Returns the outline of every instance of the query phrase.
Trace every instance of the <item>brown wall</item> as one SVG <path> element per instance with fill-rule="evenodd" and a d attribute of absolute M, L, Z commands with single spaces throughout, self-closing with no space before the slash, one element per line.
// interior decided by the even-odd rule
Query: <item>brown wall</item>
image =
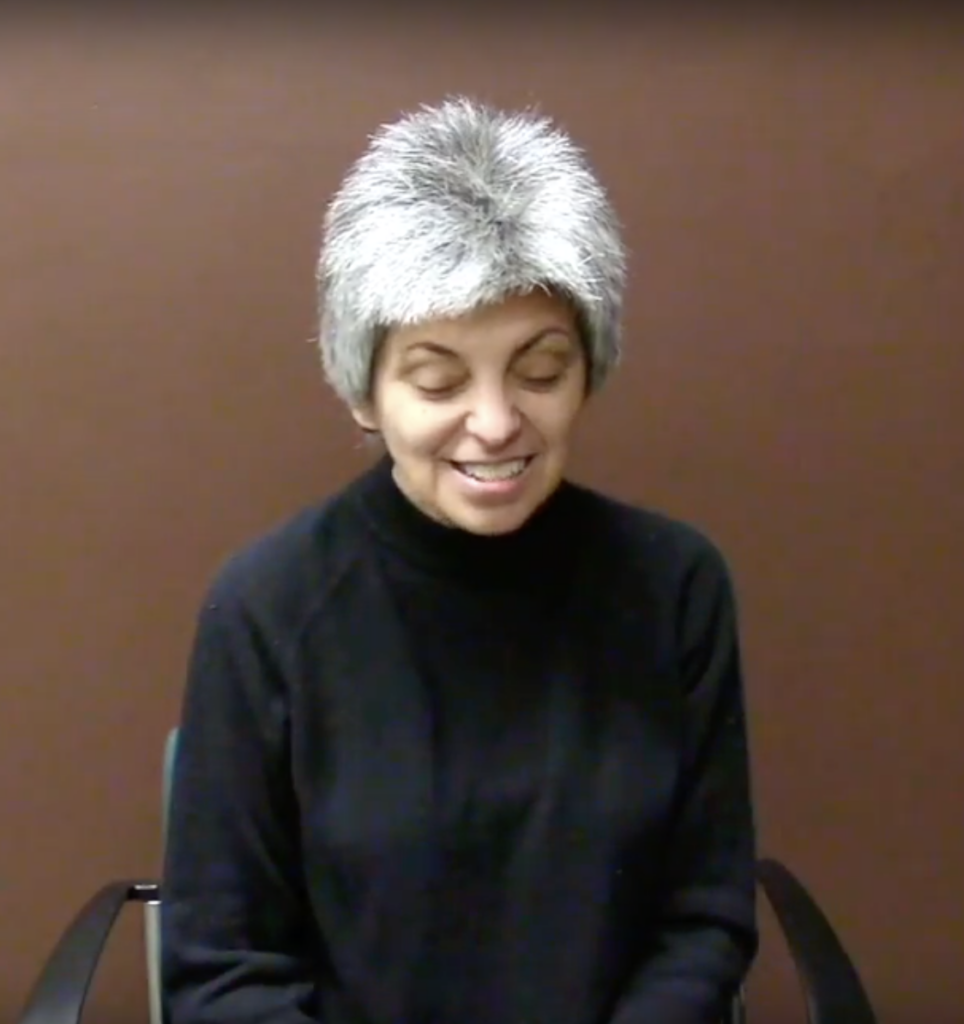
<path fill-rule="evenodd" d="M 103 880 L 157 871 L 159 748 L 177 713 L 185 654 L 202 585 L 225 552 L 300 505 L 333 490 L 367 459 L 320 379 L 311 345 L 313 264 L 321 204 L 370 129 L 403 107 L 465 89 L 499 102 L 540 101 L 588 144 L 622 211 L 636 255 L 625 367 L 587 421 L 575 468 L 584 480 L 686 516 L 708 529 L 728 551 L 741 591 L 763 846 L 797 868 L 834 916 L 886 1020 L 952 1019 L 964 996 L 958 955 L 964 941 L 964 829 L 960 815 L 964 527 L 964 43 L 947 27 L 710 27 L 577 22 L 570 15 L 504 28 L 390 21 L 283 26 L 59 23 L 0 34 L 0 775 L 0 1017 L 12 1014 L 68 915 Z M 143 1020 L 137 926 L 125 920 L 93 999 L 103 1020 Z M 797 1005 L 788 969 L 769 930 L 754 989 L 772 1007 Z"/>

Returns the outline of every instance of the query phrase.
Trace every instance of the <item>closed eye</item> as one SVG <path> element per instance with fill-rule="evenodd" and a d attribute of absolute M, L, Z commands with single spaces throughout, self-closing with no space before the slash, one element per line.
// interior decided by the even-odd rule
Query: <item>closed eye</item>
<path fill-rule="evenodd" d="M 525 383 L 529 386 L 537 388 L 551 388 L 560 382 L 565 373 L 555 373 L 551 375 L 539 376 L 533 376 L 529 375 L 524 378 Z"/>
<path fill-rule="evenodd" d="M 431 387 L 425 385 L 415 384 L 414 386 L 419 393 L 423 396 L 430 399 L 442 399 L 454 393 L 459 388 L 459 383 L 450 383 Z"/>

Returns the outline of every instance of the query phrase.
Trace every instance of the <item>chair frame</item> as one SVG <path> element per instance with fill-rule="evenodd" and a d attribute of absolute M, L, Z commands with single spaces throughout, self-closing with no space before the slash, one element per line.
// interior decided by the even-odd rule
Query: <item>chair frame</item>
<path fill-rule="evenodd" d="M 16 1024 L 78 1024 L 104 948 L 117 918 L 128 904 L 139 904 L 144 908 L 148 971 L 148 986 L 152 1024 L 163 1022 L 160 980 L 158 973 L 160 890 L 159 882 L 129 879 L 106 884 L 83 905 L 62 934 L 40 972 Z M 801 882 L 779 860 L 761 859 L 757 867 L 757 879 L 778 920 L 792 956 L 806 1005 L 808 1024 L 877 1024 L 876 1016 L 855 967 L 832 926 Z M 734 1000 L 729 1024 L 743 1024 L 746 1015 L 742 992 Z"/>
<path fill-rule="evenodd" d="M 158 880 L 117 880 L 102 887 L 78 911 L 56 943 L 29 994 L 17 1024 L 79 1024 L 89 991 L 114 923 L 128 904 L 141 904 L 143 911 L 150 1024 L 165 1024 L 160 967 L 161 937 L 160 933 L 161 889 Z M 778 860 L 764 859 L 757 861 L 757 881 L 776 916 L 793 959 L 806 1007 L 809 1024 L 877 1024 L 875 1014 L 857 971 L 829 921 L 802 883 Z M 178 740 L 178 728 L 169 732 L 164 748 L 162 788 L 162 836 L 166 842 L 170 785 Z M 746 1024 L 745 986 L 741 987 L 732 1000 L 725 1024 Z"/>

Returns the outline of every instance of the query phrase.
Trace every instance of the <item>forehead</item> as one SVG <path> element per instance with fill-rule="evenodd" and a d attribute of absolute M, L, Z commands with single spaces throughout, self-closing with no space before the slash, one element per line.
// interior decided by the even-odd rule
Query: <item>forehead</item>
<path fill-rule="evenodd" d="M 396 328 L 389 332 L 385 340 L 386 347 L 400 355 L 417 348 L 431 346 L 467 355 L 482 351 L 497 353 L 524 345 L 544 332 L 551 331 L 549 337 L 576 340 L 577 324 L 573 307 L 558 295 L 538 291 L 518 296 L 513 296 L 494 304 L 483 306 L 457 317 L 433 319 Z"/>

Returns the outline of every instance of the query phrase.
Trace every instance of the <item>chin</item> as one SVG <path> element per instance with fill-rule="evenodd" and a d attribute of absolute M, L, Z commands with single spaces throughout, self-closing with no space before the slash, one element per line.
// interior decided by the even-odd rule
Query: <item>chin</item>
<path fill-rule="evenodd" d="M 467 508 L 463 506 L 447 510 L 446 518 L 450 524 L 467 532 L 482 536 L 497 536 L 511 533 L 522 527 L 535 510 L 526 503 L 515 506 L 507 506 L 500 508 Z"/>
<path fill-rule="evenodd" d="M 458 524 L 466 531 L 481 536 L 489 536 L 493 537 L 510 534 L 520 528 L 529 516 L 518 516 L 514 517 L 483 515 L 474 520 Z"/>

